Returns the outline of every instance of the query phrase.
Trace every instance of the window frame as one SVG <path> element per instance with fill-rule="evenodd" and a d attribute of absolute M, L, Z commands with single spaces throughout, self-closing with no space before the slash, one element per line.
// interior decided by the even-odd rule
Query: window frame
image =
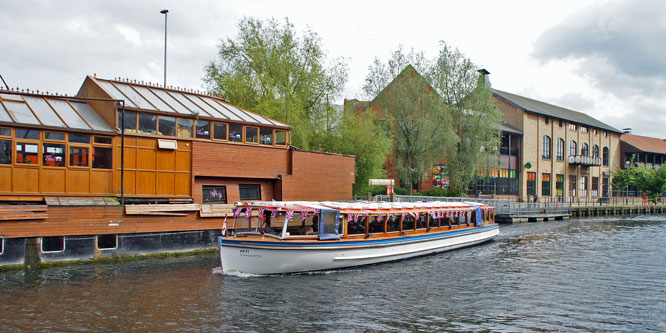
<path fill-rule="evenodd" d="M 211 122 L 213 123 L 211 140 L 216 141 L 222 141 L 226 142 L 230 141 L 228 139 L 229 127 L 228 123 L 220 122 Z M 224 125 L 225 131 L 224 138 L 222 139 L 216 138 L 216 126 L 219 125 Z"/>
<path fill-rule="evenodd" d="M 202 203 L 207 204 L 217 203 L 220 204 L 226 204 L 228 201 L 227 190 L 227 186 L 225 185 L 202 185 Z M 224 195 L 224 200 L 212 201 L 206 200 L 206 196 L 204 195 L 204 191 L 208 188 L 223 188 L 223 191 L 221 191 Z"/>
<path fill-rule="evenodd" d="M 244 201 L 248 201 L 255 200 L 260 201 L 261 199 L 261 184 L 240 184 L 238 185 L 239 193 L 239 200 Z M 246 190 L 250 188 L 255 188 L 257 189 L 258 197 L 256 198 L 243 198 L 241 197 L 241 193 L 244 189 Z"/>
<path fill-rule="evenodd" d="M 578 146 L 576 141 L 574 140 L 570 140 L 569 149 L 569 156 L 577 156 L 578 152 Z M 573 155 L 572 153 L 573 151 Z"/>
<path fill-rule="evenodd" d="M 546 135 L 544 135 L 542 139 L 542 158 L 545 159 L 551 159 L 552 155 L 552 140 L 550 136 Z"/>
<path fill-rule="evenodd" d="M 243 142 L 247 144 L 251 144 L 258 145 L 259 143 L 259 132 L 260 134 L 259 127 L 257 126 L 250 126 L 247 125 L 243 126 Z M 248 141 L 248 129 L 255 129 L 256 131 L 256 141 Z"/>
<path fill-rule="evenodd" d="M 556 160 L 559 161 L 564 161 L 565 159 L 566 154 L 565 153 L 565 143 L 564 139 L 560 138 L 558 138 L 556 150 Z"/>
<path fill-rule="evenodd" d="M 603 147 L 602 152 L 602 164 L 603 166 L 607 167 L 609 166 L 610 156 L 609 148 L 607 147 Z"/>
<path fill-rule="evenodd" d="M 60 253 L 65 252 L 66 248 L 66 240 L 65 236 L 43 236 L 41 237 L 40 238 L 40 249 L 41 253 Z M 48 238 L 46 237 L 51 238 L 58 237 L 62 238 L 62 248 L 61 250 L 51 251 L 45 251 L 44 248 L 44 238 Z"/>

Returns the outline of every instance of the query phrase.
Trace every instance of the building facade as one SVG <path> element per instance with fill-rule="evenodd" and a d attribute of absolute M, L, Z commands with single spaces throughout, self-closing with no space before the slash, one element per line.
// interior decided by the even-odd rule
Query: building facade
<path fill-rule="evenodd" d="M 505 121 L 522 132 L 520 167 L 522 171 L 519 176 L 520 186 L 519 195 L 522 200 L 593 201 L 610 196 L 611 170 L 620 164 L 621 158 L 620 131 L 585 114 L 536 100 L 498 90 L 492 89 L 498 107 L 502 113 Z"/>
<path fill-rule="evenodd" d="M 290 146 L 290 126 L 237 107 L 218 97 L 181 89 L 174 89 L 126 80 L 109 80 L 87 76 L 76 96 L 68 97 L 16 91 L 0 90 L 0 265 L 20 263 L 31 255 L 41 262 L 214 247 L 226 217 L 230 216 L 229 204 L 243 200 L 351 200 L 355 164 L 353 156 L 304 151 Z"/>

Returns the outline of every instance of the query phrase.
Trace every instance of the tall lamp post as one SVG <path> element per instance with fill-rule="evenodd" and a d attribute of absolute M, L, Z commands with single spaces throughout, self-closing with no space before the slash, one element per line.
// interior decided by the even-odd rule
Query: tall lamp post
<path fill-rule="evenodd" d="M 164 30 L 165 37 L 164 38 L 164 86 L 166 89 L 166 82 L 167 62 L 167 21 L 168 11 L 169 10 L 165 9 L 160 11 L 161 14 L 164 14 L 165 19 Z"/>

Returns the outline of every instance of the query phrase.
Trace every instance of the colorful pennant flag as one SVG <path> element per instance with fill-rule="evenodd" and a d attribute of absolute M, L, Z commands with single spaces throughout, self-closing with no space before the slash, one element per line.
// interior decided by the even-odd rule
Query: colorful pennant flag
<path fill-rule="evenodd" d="M 292 210 L 288 211 L 287 211 L 286 215 L 287 221 L 291 221 L 292 220 L 294 215 L 294 211 L 290 211 Z"/>

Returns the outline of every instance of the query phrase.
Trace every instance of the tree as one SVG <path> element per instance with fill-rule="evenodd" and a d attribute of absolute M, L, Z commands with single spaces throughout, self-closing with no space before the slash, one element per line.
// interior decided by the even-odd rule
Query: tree
<path fill-rule="evenodd" d="M 653 169 L 649 169 L 643 166 L 635 167 L 632 159 L 627 169 L 616 169 L 613 173 L 613 189 L 623 189 L 629 186 L 635 186 L 646 194 L 646 195 L 651 202 L 656 204 L 658 199 L 666 189 L 666 168 Z"/>
<path fill-rule="evenodd" d="M 381 114 L 388 119 L 395 135 L 395 166 L 401 179 L 407 183 L 407 188 L 411 194 L 415 182 L 423 177 L 431 167 L 445 156 L 448 149 L 455 140 L 451 127 L 451 121 L 450 114 L 441 98 L 421 75 L 409 64 L 373 101 Z"/>
<path fill-rule="evenodd" d="M 370 67 L 363 89 L 365 95 L 379 97 L 398 76 L 396 73 L 409 65 L 414 65 L 423 76 L 422 77 L 440 99 L 437 103 L 425 103 L 422 108 L 416 110 L 412 122 L 395 120 L 406 128 L 396 132 L 396 150 L 419 152 L 408 158 L 397 157 L 398 164 L 404 164 L 400 170 L 401 180 L 412 179 L 414 175 L 405 173 L 410 169 L 417 171 L 417 178 L 424 175 L 421 171 L 429 168 L 437 162 L 446 159 L 446 169 L 453 189 L 459 192 L 465 191 L 473 179 L 478 165 L 488 160 L 489 154 L 494 153 L 499 144 L 500 132 L 497 128 L 497 124 L 501 123 L 501 115 L 495 104 L 489 87 L 476 72 L 477 66 L 456 49 L 452 49 L 445 42 L 440 42 L 440 52 L 434 60 L 427 60 L 423 54 L 412 51 L 406 55 L 401 46 L 392 53 L 390 60 L 385 64 L 376 58 Z M 419 105 L 419 98 L 410 94 L 423 96 L 425 91 L 406 87 L 401 93 L 390 92 L 386 98 L 396 105 L 401 105 L 401 110 L 410 111 L 409 105 Z M 414 129 L 423 130 L 417 118 L 426 122 L 444 122 L 444 128 L 436 128 L 437 132 L 423 138 L 414 136 L 408 141 L 405 134 L 414 133 Z M 423 143 L 428 147 L 433 146 L 427 142 L 432 141 L 439 145 L 438 149 L 426 149 L 417 145 Z M 436 109 L 438 112 L 426 112 L 426 109 Z M 402 119 L 407 119 L 405 114 Z"/>
<path fill-rule="evenodd" d="M 367 181 L 371 178 L 382 178 L 386 175 L 383 166 L 387 156 L 391 149 L 391 139 L 385 133 L 377 116 L 372 113 L 358 115 L 351 112 L 337 112 L 332 107 L 330 112 L 336 114 L 332 119 L 342 119 L 342 120 L 322 126 L 317 137 L 319 141 L 314 144 L 329 152 L 355 156 L 356 169 L 353 190 L 354 194 L 361 195 L 366 193 L 370 187 Z"/>
<path fill-rule="evenodd" d="M 263 21 L 251 18 L 244 18 L 238 23 L 239 33 L 236 38 L 222 41 L 218 47 L 218 58 L 207 65 L 204 80 L 211 92 L 225 96 L 230 102 L 292 126 L 292 144 L 304 149 L 310 149 L 315 129 L 315 122 L 326 109 L 326 103 L 337 96 L 342 90 L 347 78 L 347 65 L 342 59 L 333 60 L 330 65 L 326 65 L 326 54 L 321 45 L 321 39 L 315 32 L 308 30 L 301 37 L 297 36 L 293 26 L 287 19 L 281 24 L 274 19 Z"/>
<path fill-rule="evenodd" d="M 444 42 L 440 42 L 441 49 L 435 62 L 431 77 L 433 86 L 442 96 L 452 115 L 455 131 L 458 138 L 457 143 L 447 158 L 446 168 L 448 172 L 451 187 L 459 192 L 466 190 L 474 178 L 478 165 L 489 160 L 489 154 L 494 153 L 499 145 L 501 132 L 496 127 L 502 122 L 502 116 L 494 101 L 489 85 L 484 76 L 480 76 L 477 72 L 478 66 L 465 56 L 457 49 L 453 49 Z"/>

